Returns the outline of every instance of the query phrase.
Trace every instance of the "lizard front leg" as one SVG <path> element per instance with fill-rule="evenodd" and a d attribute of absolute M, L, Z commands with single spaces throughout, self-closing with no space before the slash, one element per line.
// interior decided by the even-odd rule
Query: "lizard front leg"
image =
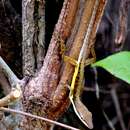
<path fill-rule="evenodd" d="M 96 56 L 94 48 L 94 46 L 92 46 L 90 50 L 90 54 L 92 55 L 92 58 L 88 58 L 85 62 L 85 66 L 87 66 L 95 62 L 96 60 Z"/>

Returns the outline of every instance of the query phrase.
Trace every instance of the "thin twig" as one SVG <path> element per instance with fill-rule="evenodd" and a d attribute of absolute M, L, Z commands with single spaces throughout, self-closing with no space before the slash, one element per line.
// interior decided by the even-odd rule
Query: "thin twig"
<path fill-rule="evenodd" d="M 115 130 L 114 126 L 112 122 L 107 115 L 103 109 L 102 112 L 103 110 L 103 114 L 109 126 L 112 130 Z"/>
<path fill-rule="evenodd" d="M 119 20 L 118 31 L 117 29 L 118 33 L 117 31 L 115 39 L 115 45 L 116 43 L 117 47 L 120 45 L 122 49 L 124 43 L 127 36 L 127 32 L 128 20 L 128 14 L 129 2 L 126 0 L 121 0 L 119 10 Z"/>
<path fill-rule="evenodd" d="M 123 118 L 120 107 L 119 102 L 117 97 L 116 90 L 115 88 L 112 88 L 111 93 L 112 97 L 115 107 L 119 121 L 121 126 L 122 130 L 126 130 L 125 124 L 124 123 Z"/>
<path fill-rule="evenodd" d="M 102 92 L 102 93 L 110 94 L 110 92 L 105 90 L 101 90 L 99 89 L 99 86 L 97 81 L 97 78 L 98 76 L 97 75 L 98 73 L 97 73 L 97 69 L 95 67 L 93 69 L 95 77 L 94 78 L 95 78 L 95 89 L 93 89 L 94 91 L 96 91 L 96 96 L 99 101 L 99 98 L 100 98 L 100 92 Z M 115 130 L 114 126 L 112 122 L 109 118 L 103 109 L 102 109 L 103 114 L 109 126 L 111 128 L 111 130 Z M 91 90 L 92 90 L 92 89 Z"/>
<path fill-rule="evenodd" d="M 112 120 L 111 118 L 111 121 L 114 126 L 118 121 L 117 115 L 116 117 L 115 116 Z"/>
<path fill-rule="evenodd" d="M 16 101 L 16 100 L 20 99 L 20 98 L 22 94 L 19 83 L 16 88 L 13 88 L 11 92 L 6 96 L 1 99 L 0 100 L 0 107 L 6 106 Z"/>
<path fill-rule="evenodd" d="M 96 95 L 97 99 L 101 98 L 100 97 L 100 93 L 99 90 L 100 92 L 99 87 L 97 80 L 97 76 L 98 78 L 97 73 L 98 75 L 96 67 L 93 67 L 94 74 L 95 82 Z"/>
<path fill-rule="evenodd" d="M 7 77 L 11 85 L 11 87 L 14 87 L 17 83 L 21 82 L 20 81 L 17 77 L 9 67 L 2 58 L 0 55 L 0 68 L 2 71 Z"/>
<path fill-rule="evenodd" d="M 13 108 L 18 110 L 22 110 L 23 106 L 22 105 L 22 101 L 20 100 L 16 100 L 19 99 L 21 96 L 21 86 L 24 85 L 24 80 L 19 80 L 17 77 L 5 62 L 0 55 L 0 68 L 1 70 L 5 75 L 8 79 L 11 87 L 12 89 L 12 91 L 5 97 L 1 99 L 0 100 L 0 105 L 3 106 L 7 105 L 11 108 Z M 19 115 L 12 115 L 12 117 L 10 117 L 10 120 L 13 120 L 14 123 L 15 121 L 18 127 L 19 122 L 21 122 L 21 118 L 19 118 Z M 6 119 L 7 118 L 3 119 L 6 120 Z M 18 87 L 20 88 L 17 88 Z"/>
<path fill-rule="evenodd" d="M 66 125 L 52 120 L 42 117 L 36 115 L 32 115 L 32 114 L 21 111 L 16 110 L 8 108 L 2 107 L 0 107 L 1 112 L 2 111 L 6 111 L 7 112 L 19 114 L 30 117 L 42 120 L 53 124 L 58 125 L 65 128 L 72 130 L 79 130 L 79 129 Z"/>
<path fill-rule="evenodd" d="M 95 92 L 97 90 L 94 88 L 84 87 L 84 91 L 88 91 Z M 110 94 L 110 92 L 106 90 L 100 89 L 99 92 L 105 94 Z"/>

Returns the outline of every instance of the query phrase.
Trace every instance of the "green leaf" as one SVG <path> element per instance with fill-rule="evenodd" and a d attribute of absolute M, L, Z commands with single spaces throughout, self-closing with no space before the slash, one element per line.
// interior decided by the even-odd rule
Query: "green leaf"
<path fill-rule="evenodd" d="M 122 52 L 117 53 L 110 56 L 102 60 L 95 62 L 97 63 L 92 64 L 92 67 L 97 66 L 101 67 L 105 69 L 112 74 L 117 77 L 125 81 L 130 84 L 130 52 L 126 51 L 122 51 Z"/>

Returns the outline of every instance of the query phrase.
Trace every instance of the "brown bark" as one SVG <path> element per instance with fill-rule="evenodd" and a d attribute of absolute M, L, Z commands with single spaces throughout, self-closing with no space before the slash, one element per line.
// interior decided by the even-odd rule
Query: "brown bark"
<path fill-rule="evenodd" d="M 54 31 L 48 51 L 46 56 L 44 62 L 43 66 L 37 76 L 31 80 L 24 90 L 24 102 L 25 108 L 24 110 L 28 112 L 35 113 L 38 115 L 53 119 L 58 119 L 59 115 L 61 115 L 65 109 L 68 103 L 68 101 L 61 105 L 61 109 L 57 109 L 57 114 L 53 113 L 53 112 L 52 108 L 55 107 L 52 103 L 52 98 L 53 96 L 59 80 L 59 74 L 61 63 L 61 57 L 59 54 L 59 41 L 60 39 L 65 40 L 69 36 L 73 23 L 76 13 L 77 8 L 78 6 L 79 0 L 65 0 L 59 19 Z M 28 118 L 28 127 L 28 128 L 25 129 L 33 129 L 37 128 L 42 129 L 46 129 L 48 128 L 44 122 L 36 121 L 33 120 Z M 27 125 L 24 124 L 23 127 L 27 126 Z"/>
<path fill-rule="evenodd" d="M 38 30 L 38 35 L 37 40 L 38 38 L 37 51 L 37 68 L 38 70 L 42 67 L 44 58 L 45 56 L 45 1 L 43 0 L 41 1 L 39 1 L 38 13 L 38 17 L 40 18 L 37 22 L 38 26 L 37 24 L 38 28 L 37 26 Z"/>
<path fill-rule="evenodd" d="M 45 37 L 44 39 L 45 35 L 45 1 L 37 1 L 33 0 L 29 1 L 25 1 L 23 0 L 22 3 L 22 24 L 23 28 L 22 32 L 23 36 L 22 48 L 23 60 L 23 75 L 26 76 L 33 76 L 35 72 L 41 68 L 42 66 L 45 53 L 45 41 L 44 43 Z"/>
<path fill-rule="evenodd" d="M 69 105 L 68 90 L 69 90 L 67 86 L 70 85 L 73 74 L 74 68 L 74 66 L 69 63 L 65 62 L 62 65 L 63 67 L 61 68 L 61 64 L 62 62 L 61 56 L 59 53 L 59 45 L 61 41 L 63 42 L 68 38 L 70 34 L 73 36 L 70 41 L 74 38 L 73 42 L 71 50 L 70 50 L 68 55 L 75 59 L 78 59 L 78 56 L 81 49 L 86 32 L 90 21 L 94 6 L 93 5 L 95 4 L 95 0 L 91 0 L 85 1 L 84 6 L 83 12 L 81 16 L 81 18 L 80 25 L 77 24 L 78 28 L 77 33 L 71 33 L 77 10 L 80 11 L 82 10 L 78 9 L 79 1 L 77 0 L 66 0 L 64 3 L 58 22 L 55 28 L 47 54 L 45 58 L 43 66 L 40 71 L 36 76 L 36 78 L 33 78 L 24 89 L 24 111 L 34 113 L 40 116 L 43 116 L 54 120 L 58 119 L 60 115 L 62 115 Z M 46 124 L 46 123 L 27 118 L 27 120 L 29 123 L 27 128 L 25 129 L 33 129 L 37 128 L 42 129 L 49 129 L 49 125 Z M 99 9 L 99 17 L 97 13 L 98 20 L 100 19 L 102 15 L 102 11 L 104 7 L 105 6 L 100 6 L 102 7 L 101 11 L 101 13 Z M 95 33 L 94 33 L 92 38 L 95 37 L 98 22 L 96 20 L 95 25 Z M 101 4 L 102 5 L 104 5 L 104 0 L 100 0 Z M 24 119 L 25 122 L 22 123 L 27 123 Z"/>
<path fill-rule="evenodd" d="M 33 16 L 34 18 L 34 10 L 35 4 L 35 0 L 28 1 L 24 0 L 22 2 L 22 24 L 23 28 L 22 33 L 23 38 L 22 45 L 23 62 L 23 75 L 27 75 L 29 76 L 34 75 L 35 69 L 35 58 L 33 50 L 33 46 L 35 31 L 35 22 Z"/>

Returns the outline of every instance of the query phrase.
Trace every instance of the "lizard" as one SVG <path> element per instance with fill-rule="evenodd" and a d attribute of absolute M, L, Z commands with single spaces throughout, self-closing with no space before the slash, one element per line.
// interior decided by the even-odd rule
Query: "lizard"
<path fill-rule="evenodd" d="M 94 49 L 92 45 L 89 45 L 89 39 L 91 32 L 93 26 L 94 20 L 96 13 L 97 7 L 98 9 L 99 0 L 96 0 L 96 2 L 94 6 L 94 10 L 90 19 L 90 20 L 86 33 L 83 43 L 82 47 L 81 48 L 79 56 L 77 61 L 74 59 L 68 56 L 64 56 L 64 60 L 70 62 L 71 64 L 75 66 L 74 75 L 73 73 L 72 81 L 70 86 L 70 90 L 69 97 L 72 104 L 74 110 L 76 114 L 81 121 L 84 125 L 91 129 L 93 128 L 92 115 L 92 114 L 82 102 L 80 99 L 81 92 L 83 87 L 84 74 L 84 70 L 85 66 L 90 64 L 94 62 L 95 60 L 95 53 Z M 89 59 L 86 60 L 87 47 L 92 47 L 91 50 L 91 51 L 93 58 Z"/>
<path fill-rule="evenodd" d="M 79 57 L 78 55 L 78 60 L 75 59 L 70 56 L 68 56 L 64 55 L 64 49 L 63 49 L 65 45 L 62 39 L 58 41 L 61 43 L 60 45 L 62 49 L 61 53 L 62 55 L 63 60 L 75 66 L 73 75 L 71 84 L 69 88 L 70 88 L 69 98 L 72 104 L 74 110 L 76 114 L 84 125 L 85 124 L 88 128 L 92 129 L 93 128 L 92 115 L 91 113 L 82 102 L 80 99 L 81 92 L 83 87 L 84 73 L 84 68 L 85 66 L 90 64 L 94 62 L 95 57 L 96 57 L 94 49 L 94 43 L 93 38 L 94 40 L 94 35 L 97 31 L 98 25 L 99 27 L 99 22 L 103 13 L 106 2 L 107 1 L 103 0 L 100 3 L 100 0 L 95 0 L 95 4 L 94 5 L 92 14 L 90 18 L 88 26 L 86 30 L 86 32 L 82 46 L 80 50 Z M 89 49 L 91 50 L 92 58 L 88 58 L 89 55 L 86 53 L 89 53 L 90 55 Z M 103 10 L 101 10 L 102 8 Z M 92 38 L 91 36 L 92 34 Z M 92 32 L 93 31 L 95 32 Z"/>
<path fill-rule="evenodd" d="M 93 46 L 91 49 L 92 58 L 90 59 L 85 60 L 83 56 L 81 60 L 79 63 L 74 59 L 69 56 L 64 55 L 66 48 L 63 40 L 59 38 L 60 52 L 61 55 L 64 61 L 64 62 L 68 62 L 76 67 L 75 68 L 74 74 L 72 80 L 71 86 L 67 85 L 70 90 L 69 97 L 73 107 L 74 111 L 83 124 L 86 124 L 84 125 L 91 129 L 93 128 L 92 118 L 92 114 L 91 113 L 87 108 L 82 102 L 80 99 L 80 97 L 83 87 L 84 83 L 83 85 L 84 77 L 84 67 L 94 62 L 96 58 L 94 57 L 96 57 L 95 52 Z"/>
<path fill-rule="evenodd" d="M 84 125 L 91 129 L 93 128 L 92 118 L 92 114 L 91 113 L 87 108 L 82 102 L 80 99 L 80 96 L 83 89 L 84 77 L 84 70 L 85 66 L 86 66 L 94 62 L 96 58 L 94 49 L 93 47 L 91 48 L 92 58 L 90 59 L 84 60 L 84 58 L 82 58 L 82 59 L 79 63 L 74 59 L 68 56 L 64 55 L 65 47 L 65 45 L 64 45 L 62 40 L 60 40 L 60 45 L 61 49 L 60 53 L 64 61 L 64 62 L 68 62 L 76 67 L 75 68 L 74 74 L 72 80 L 71 86 L 67 85 L 70 90 L 69 97 L 73 107 L 74 111 L 83 124 L 86 124 Z"/>
<path fill-rule="evenodd" d="M 96 54 L 92 53 L 93 58 L 85 60 L 83 58 L 79 64 L 75 61 L 73 60 L 75 59 L 70 59 L 70 56 L 67 60 L 67 56 L 66 59 L 67 61 L 69 58 L 69 63 L 71 60 L 71 65 L 72 63 L 75 67 L 75 70 L 72 81 L 70 88 L 69 86 L 70 90 L 69 97 L 73 107 L 74 111 L 78 117 L 84 125 L 91 129 L 93 128 L 92 115 L 92 114 L 82 102 L 80 98 L 81 93 L 83 89 L 84 83 L 84 70 L 85 66 L 90 64 L 94 62 L 95 60 L 95 55 Z M 93 47 L 92 50 L 93 52 Z"/>

